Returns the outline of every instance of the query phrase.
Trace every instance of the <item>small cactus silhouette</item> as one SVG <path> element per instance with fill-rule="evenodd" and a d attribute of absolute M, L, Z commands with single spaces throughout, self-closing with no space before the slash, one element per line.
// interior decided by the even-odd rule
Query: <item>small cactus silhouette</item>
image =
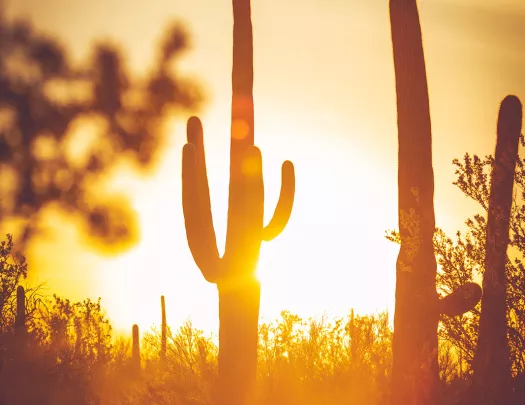
<path fill-rule="evenodd" d="M 280 195 L 274 215 L 267 226 L 263 227 L 264 205 L 264 189 L 261 152 L 254 144 L 253 65 L 253 44 L 250 0 L 233 0 L 234 29 L 233 35 L 232 104 L 231 129 L 229 198 L 226 245 L 223 257 L 219 257 L 212 217 L 205 159 L 202 124 L 196 116 L 188 119 L 187 132 L 188 143 L 183 148 L 182 182 L 183 204 L 187 239 L 193 258 L 207 281 L 217 284 L 219 295 L 219 375 L 221 391 L 218 402 L 222 405 L 244 405 L 248 401 L 255 382 L 256 374 L 260 285 L 255 276 L 262 241 L 270 241 L 282 232 L 290 217 L 294 199 L 295 187 L 294 166 L 287 160 L 282 166 L 282 182 Z"/>
<path fill-rule="evenodd" d="M 16 338 L 15 347 L 15 351 L 17 356 L 22 359 L 26 356 L 27 352 L 27 345 L 28 341 L 27 336 L 26 313 L 26 299 L 24 287 L 19 285 L 16 292 L 16 311 L 14 328 L 15 340 Z"/>
<path fill-rule="evenodd" d="M 161 342 L 160 357 L 161 361 L 165 361 L 166 359 L 167 345 L 167 328 L 166 315 L 165 302 L 165 298 L 162 294 L 161 299 L 161 314 L 162 318 L 161 323 Z"/>
<path fill-rule="evenodd" d="M 83 346 L 82 335 L 82 324 L 81 320 L 77 318 L 76 320 L 75 318 L 75 331 L 76 335 L 75 346 L 75 356 L 77 357 L 81 357 L 82 355 Z"/>
<path fill-rule="evenodd" d="M 131 361 L 132 371 L 135 376 L 139 375 L 140 373 L 141 366 L 140 345 L 139 328 L 137 324 L 132 325 L 132 356 Z"/>
<path fill-rule="evenodd" d="M 25 291 L 23 287 L 19 285 L 17 288 L 16 302 L 17 302 L 15 321 L 15 333 L 18 338 L 24 339 L 27 332 L 26 325 L 26 312 Z"/>

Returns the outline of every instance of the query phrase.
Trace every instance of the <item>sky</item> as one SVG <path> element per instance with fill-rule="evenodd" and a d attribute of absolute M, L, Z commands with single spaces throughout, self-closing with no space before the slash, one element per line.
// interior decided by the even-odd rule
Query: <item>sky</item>
<path fill-rule="evenodd" d="M 252 0 L 252 20 L 254 29 L 255 111 L 255 139 L 263 154 L 267 221 L 273 212 L 280 186 L 280 164 L 287 159 L 294 161 L 296 172 L 296 201 L 290 222 L 281 236 L 263 246 L 258 271 L 262 284 L 261 319 L 273 320 L 284 308 L 305 317 L 346 315 L 352 307 L 361 314 L 394 309 L 396 245 L 384 239 L 385 230 L 397 227 L 397 138 L 395 88 L 387 0 Z M 46 282 L 47 290 L 75 299 L 100 297 L 117 331 L 128 331 L 135 322 L 143 329 L 160 322 L 159 295 L 166 295 L 168 321 L 174 328 L 189 317 L 196 326 L 210 332 L 217 332 L 217 290 L 203 279 L 187 248 L 181 204 L 180 158 L 185 139 L 185 117 L 178 117 L 171 130 L 169 143 L 156 172 L 149 178 L 135 180 L 123 172 L 114 177 L 114 187 L 127 192 L 140 217 L 141 241 L 136 247 L 116 257 L 102 257 L 85 244 L 68 220 L 51 214 L 48 221 L 58 231 L 52 236 L 35 240 L 29 253 L 31 282 Z M 494 152 L 498 105 L 508 93 L 525 99 L 525 3 L 521 0 L 421 0 L 419 4 L 424 41 L 432 116 L 436 222 L 450 234 L 464 227 L 464 219 L 481 211 L 452 184 L 455 179 L 452 159 L 468 153 L 484 155 Z M 173 19 L 185 23 L 191 36 L 191 48 L 178 66 L 182 72 L 200 81 L 208 100 L 199 114 L 203 121 L 214 218 L 220 250 L 224 247 L 228 180 L 231 86 L 232 2 L 212 0 L 74 0 L 7 0 L 7 15 L 30 18 L 37 29 L 58 36 L 76 61 L 87 60 L 93 42 L 108 38 L 126 48 L 129 66 L 140 74 L 154 57 L 155 45 Z"/>

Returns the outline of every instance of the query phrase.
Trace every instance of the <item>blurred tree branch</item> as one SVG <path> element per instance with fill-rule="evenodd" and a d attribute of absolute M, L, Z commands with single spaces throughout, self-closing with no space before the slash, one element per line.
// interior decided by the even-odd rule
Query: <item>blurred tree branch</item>
<path fill-rule="evenodd" d="M 28 22 L 7 20 L 0 11 L 0 226 L 8 220 L 20 219 L 25 221 L 19 244 L 22 248 L 39 229 L 38 224 L 43 208 L 52 203 L 57 204 L 61 209 L 82 219 L 92 237 L 111 245 L 128 241 L 127 245 L 136 241 L 135 219 L 129 203 L 109 196 L 102 197 L 94 185 L 118 163 L 124 160 L 143 170 L 151 169 L 164 145 L 164 132 L 162 126 L 169 113 L 199 108 L 203 99 L 199 87 L 194 83 L 178 75 L 174 67 L 188 45 L 188 35 L 180 24 L 172 24 L 160 45 L 154 68 L 144 77 L 134 78 L 125 67 L 121 50 L 109 44 L 98 44 L 91 61 L 79 67 L 70 63 L 66 50 L 53 38 L 38 33 Z"/>

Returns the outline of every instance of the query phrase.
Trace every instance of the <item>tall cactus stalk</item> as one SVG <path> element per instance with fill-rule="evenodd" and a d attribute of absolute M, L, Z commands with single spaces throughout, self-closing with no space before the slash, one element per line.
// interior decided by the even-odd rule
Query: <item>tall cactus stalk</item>
<path fill-rule="evenodd" d="M 458 315 L 472 309 L 481 298 L 481 288 L 473 282 L 463 286 L 445 298 L 439 299 L 436 289 L 436 276 L 437 268 L 433 248 L 433 237 L 435 229 L 435 218 L 433 201 L 434 193 L 434 180 L 432 164 L 431 127 L 427 81 L 419 16 L 416 0 L 390 0 L 390 17 L 396 85 L 398 124 L 398 176 L 399 226 L 401 245 L 396 265 L 396 295 L 394 325 L 392 383 L 392 404 L 397 405 L 430 405 L 438 403 L 437 388 L 439 379 L 437 358 L 437 328 L 440 314 Z"/>
<path fill-rule="evenodd" d="M 141 366 L 140 349 L 140 345 L 139 328 L 137 324 L 132 325 L 132 354 L 131 365 L 133 374 L 137 377 L 140 373 Z"/>
<path fill-rule="evenodd" d="M 160 359 L 163 363 L 166 359 L 167 345 L 167 328 L 166 315 L 165 302 L 165 298 L 162 294 L 161 299 L 161 340 Z"/>
<path fill-rule="evenodd" d="M 487 222 L 485 253 L 485 270 L 483 278 L 483 292 L 477 348 L 473 363 L 474 377 L 473 375 L 474 403 L 481 405 L 506 405 L 510 402 L 511 381 L 510 356 L 507 335 L 506 300 L 506 289 L 507 283 L 506 272 L 507 250 L 509 242 L 509 228 L 514 180 L 522 122 L 522 105 L 516 96 L 508 96 L 501 102 L 497 126 L 497 136 L 494 165 L 492 169 Z"/>
<path fill-rule="evenodd" d="M 226 245 L 223 257 L 219 257 L 212 218 L 203 142 L 203 129 L 199 119 L 193 116 L 188 120 L 187 133 L 188 143 L 184 146 L 182 174 L 183 207 L 188 243 L 194 259 L 206 280 L 217 285 L 219 297 L 219 366 L 220 404 L 241 405 L 248 403 L 255 382 L 256 374 L 259 306 L 260 302 L 260 284 L 255 275 L 262 240 L 270 241 L 282 232 L 290 217 L 295 191 L 294 165 L 287 160 L 282 166 L 282 184 L 278 203 L 273 217 L 267 226 L 263 227 L 264 205 L 264 187 L 262 173 L 262 160 L 260 151 L 254 144 L 253 65 L 253 45 L 250 0 L 233 0 L 233 48 L 230 177 Z"/>

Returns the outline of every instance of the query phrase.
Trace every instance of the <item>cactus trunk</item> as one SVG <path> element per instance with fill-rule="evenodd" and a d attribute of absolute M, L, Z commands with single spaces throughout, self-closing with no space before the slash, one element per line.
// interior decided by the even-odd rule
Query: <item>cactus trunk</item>
<path fill-rule="evenodd" d="M 223 257 L 219 256 L 213 224 L 204 152 L 202 124 L 198 118 L 192 116 L 188 121 L 188 141 L 183 150 L 182 184 L 183 188 L 183 206 L 188 243 L 194 260 L 207 281 L 217 284 L 219 296 L 219 315 L 220 319 L 219 342 L 219 404 L 242 405 L 250 403 L 256 376 L 260 284 L 255 274 L 262 241 L 270 241 L 280 234 L 286 226 L 292 210 L 295 190 L 295 179 L 293 164 L 287 160 L 282 167 L 282 182 L 280 196 L 273 216 L 268 225 L 263 227 L 264 209 L 264 186 L 262 174 L 262 159 L 260 151 L 254 144 L 253 63 L 253 42 L 250 0 L 233 0 L 234 27 L 233 32 L 232 106 L 231 120 L 230 175 L 226 245 Z"/>
<path fill-rule="evenodd" d="M 486 235 L 485 258 L 485 270 L 483 278 L 483 292 L 477 348 L 473 363 L 473 387 L 474 403 L 481 405 L 504 405 L 510 402 L 511 382 L 510 356 L 507 336 L 506 295 L 507 278 L 506 273 L 507 249 L 509 241 L 509 228 L 514 180 L 522 121 L 522 107 L 518 97 L 508 96 L 501 103 L 498 120 L 495 158 L 492 170 Z"/>
<path fill-rule="evenodd" d="M 237 404 L 242 405 L 248 404 L 254 389 L 256 376 L 259 308 L 260 298 L 260 283 L 256 280 L 245 282 L 237 288 L 223 288 L 219 284 L 219 316 L 220 320 L 219 337 L 220 348 L 219 355 L 219 396 L 221 405 Z"/>
<path fill-rule="evenodd" d="M 163 363 L 166 360 L 167 344 L 167 327 L 166 316 L 165 301 L 165 297 L 161 295 L 161 318 L 162 316 L 161 323 L 161 343 L 160 358 Z"/>
<path fill-rule="evenodd" d="M 472 309 L 479 300 L 481 293 L 479 286 L 471 282 L 440 301 L 436 289 L 436 277 L 437 267 L 433 249 L 433 237 L 435 228 L 434 199 L 434 180 L 432 162 L 432 140 L 428 90 L 419 16 L 416 0 L 390 0 L 390 16 L 396 84 L 398 124 L 398 178 L 399 226 L 401 245 L 396 265 L 396 284 L 393 349 L 392 390 L 392 404 L 397 405 L 431 405 L 437 403 L 437 387 L 439 380 L 437 357 L 437 328 L 440 314 L 455 315 Z"/>

